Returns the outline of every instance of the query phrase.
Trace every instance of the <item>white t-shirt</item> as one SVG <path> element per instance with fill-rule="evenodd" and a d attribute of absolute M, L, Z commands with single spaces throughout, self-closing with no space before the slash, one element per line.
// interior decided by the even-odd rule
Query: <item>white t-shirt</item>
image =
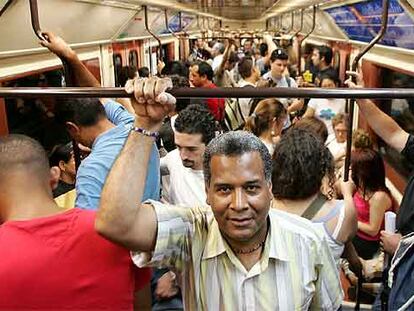
<path fill-rule="evenodd" d="M 329 143 L 335 139 L 334 130 L 332 126 L 332 119 L 336 114 L 345 112 L 345 105 L 346 103 L 344 99 L 311 99 L 308 104 L 308 107 L 312 108 L 315 111 L 314 116 L 323 121 L 327 127 L 328 131 L 328 138 L 327 143 Z"/>
<path fill-rule="evenodd" d="M 239 103 L 241 111 L 245 120 L 248 118 L 251 107 L 251 98 L 239 98 Z M 238 87 L 246 87 L 252 86 L 250 87 L 255 87 L 255 85 L 242 79 L 241 79 L 238 84 Z"/>
<path fill-rule="evenodd" d="M 223 60 L 224 55 L 222 54 L 219 55 L 215 57 L 214 57 L 212 65 L 211 65 L 214 72 L 219 66 L 220 66 Z"/>
<path fill-rule="evenodd" d="M 171 204 L 186 206 L 207 206 L 205 189 L 204 184 L 204 175 L 202 170 L 194 170 L 183 165 L 177 148 L 167 154 L 166 156 L 160 159 L 160 166 L 162 174 L 165 173 L 169 174 L 169 185 L 166 187 L 163 186 L 163 191 L 167 192 L 162 196 Z"/>
<path fill-rule="evenodd" d="M 340 143 L 339 144 L 335 138 L 334 140 L 333 140 L 327 144 L 327 147 L 330 151 L 334 157 L 334 159 L 337 159 L 346 154 L 346 142 Z"/>

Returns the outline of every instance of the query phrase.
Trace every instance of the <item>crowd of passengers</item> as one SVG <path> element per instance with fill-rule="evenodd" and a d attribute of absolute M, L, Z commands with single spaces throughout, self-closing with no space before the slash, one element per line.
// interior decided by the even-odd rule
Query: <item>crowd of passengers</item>
<path fill-rule="evenodd" d="M 270 35 L 264 35 L 262 44 L 248 41 L 240 48 L 231 40 L 209 45 L 197 39 L 188 62 L 159 63 L 159 75 L 151 77 L 146 68 L 140 68 L 138 78 L 135 72 L 125 72 L 125 89 L 134 95 L 131 100 L 91 99 L 59 99 L 54 112 L 57 122 L 64 125 L 80 152 L 82 160 L 76 171 L 73 142 L 56 146 L 48 156 L 40 144 L 27 136 L 14 134 L 0 138 L 0 241 L 2 257 L 0 270 L 0 309 L 85 309 L 131 309 L 139 303 L 133 296 L 150 282 L 153 310 L 340 310 L 343 300 L 340 276 L 342 267 L 363 280 L 370 278 L 370 262 L 385 262 L 384 280 L 373 306 L 377 310 L 414 309 L 411 274 L 414 268 L 413 246 L 414 214 L 412 206 L 414 186 L 411 177 L 399 207 L 386 185 L 384 162 L 367 133 L 362 130 L 355 131 L 352 139 L 351 181 L 343 182 L 348 117 L 345 113 L 345 101 L 333 99 L 311 99 L 307 103 L 297 98 L 228 99 L 211 98 L 204 100 L 176 99 L 165 91 L 172 87 L 335 87 L 339 85 L 338 74 L 332 66 L 332 50 L 325 46 L 316 47 L 310 57 L 306 75 L 293 79 L 295 68 L 289 64 L 291 52 L 275 44 Z M 414 162 L 414 138 L 402 129 L 370 100 L 360 99 L 356 103 L 372 130 L 387 143 Z M 40 42 L 69 64 L 77 85 L 100 87 L 99 83 L 64 41 L 51 33 L 45 33 L 49 41 Z M 397 212 L 396 233 L 384 231 L 384 214 L 389 211 Z M 362 78 L 358 76 L 358 86 L 349 80 L 345 83 L 352 88 L 362 85 Z"/>

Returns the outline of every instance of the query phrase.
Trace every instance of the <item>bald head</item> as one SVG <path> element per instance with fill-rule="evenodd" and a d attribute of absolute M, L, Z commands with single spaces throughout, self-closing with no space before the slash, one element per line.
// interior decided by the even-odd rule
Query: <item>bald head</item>
<path fill-rule="evenodd" d="M 45 178 L 49 175 L 49 167 L 46 153 L 42 146 L 35 140 L 27 136 L 14 134 L 0 138 L 0 182 L 2 182 L 14 173 L 26 172 L 29 179 L 36 178 L 42 179 Z"/>

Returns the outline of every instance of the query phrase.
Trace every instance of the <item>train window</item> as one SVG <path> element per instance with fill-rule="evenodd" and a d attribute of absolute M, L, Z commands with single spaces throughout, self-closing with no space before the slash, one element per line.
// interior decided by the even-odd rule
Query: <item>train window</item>
<path fill-rule="evenodd" d="M 122 86 L 119 83 L 119 76 L 121 72 L 122 66 L 122 58 L 120 54 L 114 54 L 113 56 L 114 70 L 115 82 L 115 86 L 120 87 L 118 86 Z"/>
<path fill-rule="evenodd" d="M 132 67 L 138 68 L 138 55 L 136 50 L 131 50 L 129 53 L 129 66 L 133 66 Z"/>
<path fill-rule="evenodd" d="M 414 99 L 393 99 L 384 101 L 381 104 L 381 109 L 391 116 L 404 130 L 411 134 L 414 134 Z M 409 174 L 414 168 L 407 160 L 396 151 L 388 146 L 384 143 L 380 141 L 380 149 L 384 154 L 387 161 L 403 176 L 407 178 Z M 384 69 L 383 73 L 383 87 L 398 88 L 414 88 L 414 76 L 410 76 L 405 74 L 388 69 Z"/>
<path fill-rule="evenodd" d="M 40 97 L 35 99 L 15 98 L 5 98 L 7 119 L 9 129 L 9 133 L 24 134 L 29 136 L 39 141 L 48 152 L 57 144 L 67 143 L 70 139 L 63 125 L 58 124 L 54 117 L 55 105 L 56 99 L 51 97 L 43 98 Z M 5 82 L 3 86 L 12 87 L 62 87 L 63 76 L 61 70 L 52 70 L 28 76 L 14 80 Z"/>

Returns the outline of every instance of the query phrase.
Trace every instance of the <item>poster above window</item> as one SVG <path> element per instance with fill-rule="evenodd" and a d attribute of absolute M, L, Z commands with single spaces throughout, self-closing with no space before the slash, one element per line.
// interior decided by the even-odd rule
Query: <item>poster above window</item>
<path fill-rule="evenodd" d="M 381 26 L 382 10 L 382 0 L 371 0 L 325 10 L 335 21 L 338 26 L 344 31 L 351 40 L 367 42 L 371 41 L 380 30 Z M 398 0 L 390 0 L 389 9 L 388 25 L 386 33 L 380 44 L 409 49 L 414 49 L 414 40 L 412 39 L 414 35 L 414 21 L 401 5 Z"/>

